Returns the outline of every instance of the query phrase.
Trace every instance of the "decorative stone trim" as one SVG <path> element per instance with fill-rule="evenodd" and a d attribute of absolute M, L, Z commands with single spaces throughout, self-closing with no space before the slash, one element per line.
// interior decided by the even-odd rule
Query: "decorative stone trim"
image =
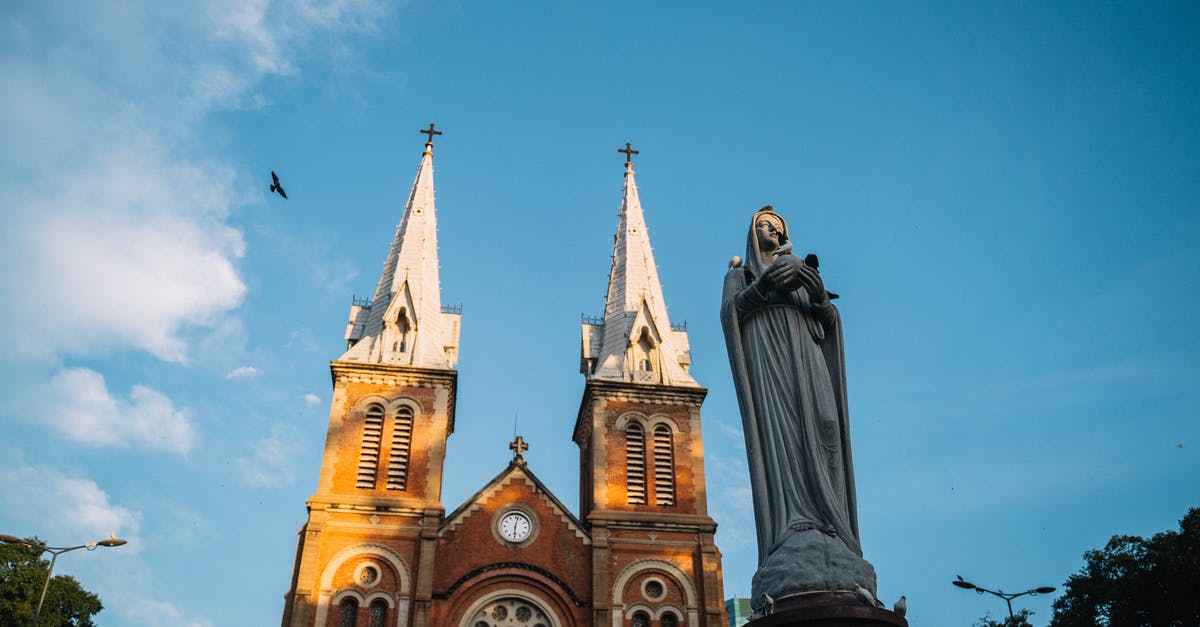
<path fill-rule="evenodd" d="M 644 579 L 641 584 L 641 588 L 642 596 L 649 601 L 654 602 L 660 601 L 666 596 L 667 590 L 666 585 L 661 578 L 650 576 Z"/>
<path fill-rule="evenodd" d="M 455 531 L 468 518 L 484 504 L 493 498 L 520 474 L 520 478 L 529 486 L 543 504 L 556 513 L 559 519 L 586 545 L 591 545 L 591 539 L 585 531 L 574 523 L 566 511 L 561 508 L 546 494 L 540 490 L 535 482 L 517 468 L 503 480 L 497 482 L 487 490 L 478 495 L 470 505 L 456 517 L 445 522 L 438 536 L 443 538 L 447 532 Z"/>
<path fill-rule="evenodd" d="M 355 581 L 360 587 L 367 588 L 372 588 L 378 585 L 382 577 L 382 573 L 378 566 L 370 562 L 364 562 L 356 567 L 353 577 Z"/>
<path fill-rule="evenodd" d="M 334 382 L 369 383 L 392 386 L 429 387 L 447 387 L 454 388 L 457 378 L 457 370 L 438 370 L 374 363 L 357 364 L 335 361 L 331 363 L 331 374 Z"/>
<path fill-rule="evenodd" d="M 619 618 L 621 614 L 620 610 L 624 607 L 623 591 L 631 578 L 641 572 L 649 570 L 657 570 L 674 579 L 684 593 L 685 601 L 689 624 L 697 624 L 698 616 L 697 595 L 691 579 L 679 567 L 672 563 L 661 559 L 641 559 L 633 562 L 626 566 L 616 578 L 612 590 L 612 604 L 614 618 Z"/>
<path fill-rule="evenodd" d="M 552 605 L 545 600 L 525 590 L 505 588 L 505 589 L 497 590 L 478 599 L 464 612 L 460 627 L 472 627 L 477 613 L 492 603 L 506 599 L 515 599 L 534 606 L 544 614 L 552 627 L 563 627 L 566 623 L 551 609 Z"/>

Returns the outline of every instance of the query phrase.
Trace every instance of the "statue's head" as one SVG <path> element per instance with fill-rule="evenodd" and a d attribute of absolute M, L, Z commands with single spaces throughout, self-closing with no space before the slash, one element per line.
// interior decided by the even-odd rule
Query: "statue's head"
<path fill-rule="evenodd" d="M 790 250 L 788 230 L 785 220 L 775 212 L 772 206 L 768 205 L 763 207 L 755 213 L 748 234 L 745 261 L 745 267 L 755 276 L 759 276 L 772 261 L 775 255 Z"/>
<path fill-rule="evenodd" d="M 786 225 L 782 217 L 775 213 L 771 205 L 767 205 L 755 213 L 752 227 L 759 250 L 763 253 L 773 252 L 788 241 Z"/>

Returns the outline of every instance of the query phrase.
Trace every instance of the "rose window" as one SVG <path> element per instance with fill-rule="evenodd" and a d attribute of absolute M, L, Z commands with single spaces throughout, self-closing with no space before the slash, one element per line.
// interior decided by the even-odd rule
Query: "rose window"
<path fill-rule="evenodd" d="M 481 608 L 472 616 L 467 624 L 473 627 L 549 627 L 550 621 L 546 613 L 536 605 L 523 599 L 513 598 L 502 598 Z"/>

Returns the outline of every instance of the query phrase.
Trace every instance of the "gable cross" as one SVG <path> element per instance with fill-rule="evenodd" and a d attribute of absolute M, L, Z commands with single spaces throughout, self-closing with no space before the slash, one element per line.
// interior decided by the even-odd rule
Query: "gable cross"
<path fill-rule="evenodd" d="M 514 459 L 518 461 L 523 461 L 523 457 L 522 455 L 524 451 L 528 450 L 529 446 L 524 440 L 523 437 L 518 435 L 513 442 L 511 442 L 509 446 L 510 450 L 514 451 Z"/>

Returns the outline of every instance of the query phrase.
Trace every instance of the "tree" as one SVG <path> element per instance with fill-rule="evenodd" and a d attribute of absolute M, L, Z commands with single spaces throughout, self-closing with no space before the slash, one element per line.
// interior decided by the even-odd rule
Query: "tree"
<path fill-rule="evenodd" d="M 1180 522 L 1180 530 L 1158 533 L 1148 540 L 1137 536 L 1114 535 L 1102 550 L 1092 550 L 1085 553 L 1085 566 L 1067 579 L 1064 595 L 1055 601 L 1051 627 L 1119 627 L 1130 625 L 1153 627 L 1194 627 L 1200 624 L 1200 537 L 1200 508 L 1191 508 Z"/>
<path fill-rule="evenodd" d="M 0 625 L 31 625 L 50 564 L 39 549 L 21 544 L 0 543 Z M 91 617 L 103 609 L 98 595 L 85 590 L 72 576 L 58 575 L 52 578 L 46 593 L 38 627 L 94 627 Z M 25 539 L 34 544 L 43 544 L 37 537 Z"/>
<path fill-rule="evenodd" d="M 990 612 L 974 623 L 974 627 L 1033 627 L 1028 619 L 1034 612 L 1027 609 L 1022 609 L 1015 612 L 1013 616 L 998 620 L 991 617 Z"/>

